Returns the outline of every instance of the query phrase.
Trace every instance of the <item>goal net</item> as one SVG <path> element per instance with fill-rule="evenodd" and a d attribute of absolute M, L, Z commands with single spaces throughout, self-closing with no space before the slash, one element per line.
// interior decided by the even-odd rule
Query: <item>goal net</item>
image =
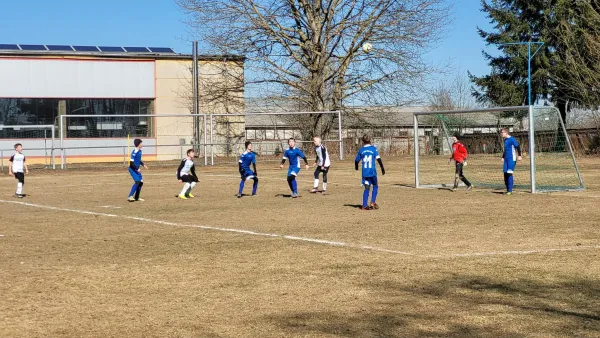
<path fill-rule="evenodd" d="M 205 115 L 179 114 L 154 114 L 150 115 L 61 115 L 59 126 L 61 161 L 64 166 L 69 165 L 100 162 L 117 166 L 127 165 L 133 145 L 134 139 L 139 138 L 143 140 L 144 148 L 144 161 L 157 165 L 172 165 L 174 161 L 179 161 L 185 156 L 188 149 L 194 149 L 198 158 L 205 159 L 204 133 Z"/>
<path fill-rule="evenodd" d="M 2 160 L 1 164 L 2 170 L 8 162 L 8 158 L 14 153 L 14 146 L 17 142 L 22 144 L 27 157 L 28 164 L 35 165 L 41 165 L 45 167 L 54 167 L 55 163 L 55 154 L 54 150 L 57 145 L 55 141 L 56 134 L 54 125 L 0 125 L 0 157 Z"/>
<path fill-rule="evenodd" d="M 502 158 L 504 144 L 500 130 L 505 127 L 519 142 L 523 157 L 517 164 L 514 175 L 514 188 L 536 192 L 584 189 L 583 182 L 573 153 L 568 135 L 557 109 L 553 107 L 533 107 L 530 112 L 529 107 L 505 107 L 478 110 L 414 113 L 414 123 L 413 140 L 415 148 L 415 182 L 417 187 L 453 187 L 455 175 L 453 163 L 447 164 L 452 154 L 452 136 L 456 135 L 470 153 L 463 174 L 477 187 L 485 187 L 495 189 L 504 189 Z"/>

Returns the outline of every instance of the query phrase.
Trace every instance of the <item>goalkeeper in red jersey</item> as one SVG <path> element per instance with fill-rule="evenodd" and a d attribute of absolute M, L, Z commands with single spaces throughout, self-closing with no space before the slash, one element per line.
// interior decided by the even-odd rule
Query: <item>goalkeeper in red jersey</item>
<path fill-rule="evenodd" d="M 471 190 L 473 187 L 472 185 L 464 175 L 463 172 L 463 167 L 466 166 L 466 162 L 468 155 L 467 149 L 458 139 L 459 135 L 455 134 L 452 138 L 453 142 L 452 147 L 452 154 L 448 162 L 449 164 L 453 159 L 455 163 L 455 177 L 452 191 L 456 191 L 458 187 L 458 183 L 459 179 L 467 186 L 467 190 Z"/>

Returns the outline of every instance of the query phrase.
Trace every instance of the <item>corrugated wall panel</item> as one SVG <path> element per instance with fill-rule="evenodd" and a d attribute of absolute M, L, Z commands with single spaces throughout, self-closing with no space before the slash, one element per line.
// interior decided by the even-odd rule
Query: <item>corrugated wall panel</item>
<path fill-rule="evenodd" d="M 0 97 L 9 98 L 155 98 L 155 84 L 154 61 L 110 61 L 76 60 L 34 59 L 20 59 L 0 58 Z"/>

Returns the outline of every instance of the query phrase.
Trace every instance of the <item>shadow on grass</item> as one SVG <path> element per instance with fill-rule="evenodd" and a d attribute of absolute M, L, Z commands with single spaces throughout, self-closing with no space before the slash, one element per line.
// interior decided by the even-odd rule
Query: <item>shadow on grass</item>
<path fill-rule="evenodd" d="M 359 209 L 363 208 L 362 207 L 362 205 L 360 204 L 346 204 L 342 205 L 345 207 L 349 207 Z"/>
<path fill-rule="evenodd" d="M 358 304 L 356 311 L 337 312 L 333 310 L 317 312 L 299 312 L 268 318 L 269 321 L 282 328 L 291 336 L 364 337 L 526 337 L 534 335 L 542 337 L 598 337 L 600 333 L 600 281 L 582 280 L 548 283 L 530 280 L 522 280 L 506 282 L 485 277 L 460 275 L 452 278 L 433 281 L 423 285 L 408 285 L 395 281 L 379 282 L 363 285 L 371 296 Z M 334 302 L 330 308 L 336 308 Z"/>

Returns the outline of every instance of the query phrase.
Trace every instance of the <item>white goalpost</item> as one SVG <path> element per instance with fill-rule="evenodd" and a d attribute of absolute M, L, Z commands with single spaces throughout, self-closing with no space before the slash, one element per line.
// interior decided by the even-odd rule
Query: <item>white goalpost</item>
<path fill-rule="evenodd" d="M 26 156 L 30 159 L 30 163 L 42 164 L 46 167 L 51 167 L 55 170 L 55 154 L 54 150 L 56 146 L 55 139 L 56 134 L 54 125 L 0 125 L 0 161 L 1 159 L 0 167 L 4 169 L 4 157 L 8 154 L 14 153 L 14 144 L 18 142 L 23 144 L 26 152 Z"/>
<path fill-rule="evenodd" d="M 505 128 L 519 141 L 523 154 L 523 161 L 518 162 L 515 172 L 515 187 L 532 193 L 552 191 L 579 190 L 585 187 L 574 155 L 569 136 L 558 110 L 553 107 L 515 106 L 461 110 L 417 112 L 413 114 L 413 132 L 415 175 L 415 186 L 419 188 L 452 186 L 454 181 L 454 170 L 447 163 L 452 151 L 452 136 L 456 134 L 469 151 L 465 175 L 475 186 L 494 188 L 503 188 L 503 184 L 501 159 L 503 150 L 503 141 L 500 135 L 500 129 Z"/>

